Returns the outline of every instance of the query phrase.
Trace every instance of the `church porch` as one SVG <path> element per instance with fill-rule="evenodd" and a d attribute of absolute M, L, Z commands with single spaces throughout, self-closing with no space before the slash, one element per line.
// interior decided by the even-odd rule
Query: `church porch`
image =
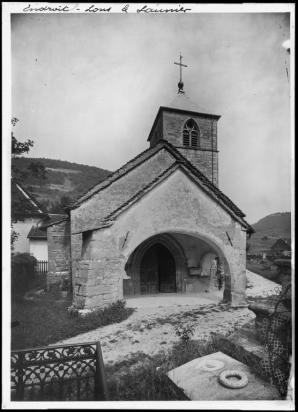
<path fill-rule="evenodd" d="M 211 271 L 211 262 L 219 255 L 224 262 L 224 257 L 211 244 L 200 238 L 186 234 L 180 233 L 162 233 L 148 239 L 141 244 L 136 249 L 130 256 L 125 266 L 127 278 L 123 280 L 123 293 L 124 299 L 136 296 L 142 297 L 151 296 L 162 296 L 166 297 L 175 296 L 186 296 L 201 294 L 206 294 L 212 292 L 217 293 L 217 297 L 223 300 L 223 289 L 218 291 L 215 280 L 215 270 Z M 229 269 L 226 263 L 226 274 L 229 275 Z"/>

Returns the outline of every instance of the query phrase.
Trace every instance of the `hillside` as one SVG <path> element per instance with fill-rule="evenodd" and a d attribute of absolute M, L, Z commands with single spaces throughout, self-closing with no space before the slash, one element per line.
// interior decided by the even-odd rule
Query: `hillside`
<path fill-rule="evenodd" d="M 291 213 L 289 212 L 286 212 L 282 213 L 275 213 L 267 216 L 261 219 L 256 223 L 253 226 L 254 228 L 257 232 L 262 231 L 267 231 L 273 229 L 280 229 L 289 232 L 291 231 Z"/>
<path fill-rule="evenodd" d="M 248 254 L 258 254 L 262 252 L 262 250 L 270 249 L 274 242 L 280 238 L 291 239 L 291 212 L 285 212 L 283 213 L 275 213 L 267 216 L 261 219 L 252 226 L 256 231 L 248 241 L 251 245 Z M 268 239 L 263 240 L 264 237 L 267 237 Z"/>
<path fill-rule="evenodd" d="M 41 179 L 37 179 L 33 177 L 28 178 L 23 184 L 40 202 L 47 201 L 58 201 L 61 196 L 68 196 L 74 199 L 81 195 L 89 189 L 107 177 L 112 172 L 99 168 L 65 161 L 41 158 L 24 158 L 13 159 L 12 161 L 21 171 L 27 168 L 31 162 L 42 162 L 46 169 L 46 180 Z"/>

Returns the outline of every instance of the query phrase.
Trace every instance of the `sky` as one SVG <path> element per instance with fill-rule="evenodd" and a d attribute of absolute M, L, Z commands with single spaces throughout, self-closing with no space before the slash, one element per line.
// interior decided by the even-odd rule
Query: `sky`
<path fill-rule="evenodd" d="M 187 66 L 183 71 L 184 91 L 189 98 L 210 112 L 221 115 L 218 126 L 219 172 L 219 187 L 246 215 L 246 219 L 251 225 L 270 213 L 291 211 L 291 167 L 290 74 L 290 56 L 282 45 L 290 36 L 290 13 L 274 11 L 274 5 L 272 11 L 230 13 L 231 7 L 219 13 L 194 12 L 179 14 L 141 14 L 133 13 L 87 14 L 35 13 L 11 14 L 11 116 L 20 119 L 12 131 L 19 141 L 34 140 L 29 156 L 64 160 L 114 171 L 149 147 L 147 139 L 159 107 L 170 103 L 178 93 L 179 67 L 173 63 L 178 62 L 180 51 Z"/>

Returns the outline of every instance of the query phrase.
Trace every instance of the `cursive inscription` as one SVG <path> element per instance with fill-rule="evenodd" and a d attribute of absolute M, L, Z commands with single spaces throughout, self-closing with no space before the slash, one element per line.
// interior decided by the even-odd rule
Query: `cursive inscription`
<path fill-rule="evenodd" d="M 102 8 L 98 8 L 93 5 L 91 6 L 87 9 L 86 8 L 85 12 L 110 12 L 111 8 L 112 7 L 106 8 L 108 9 Z"/>
<path fill-rule="evenodd" d="M 191 9 L 184 9 L 183 6 L 181 6 L 179 5 L 180 8 L 174 9 L 156 9 L 148 8 L 146 4 L 142 9 L 137 9 L 137 13 L 142 13 L 140 12 L 149 13 L 177 13 L 181 12 L 185 13 L 187 11 L 191 11 Z"/>
<path fill-rule="evenodd" d="M 62 12 L 68 12 L 69 10 L 68 6 L 64 6 L 52 7 L 47 6 L 38 8 L 31 8 L 31 7 L 30 3 L 29 6 L 25 7 L 23 10 L 24 12 L 41 11 L 41 12 L 46 11 L 52 11 L 57 12 L 55 11 Z"/>
<path fill-rule="evenodd" d="M 127 13 L 128 7 L 129 9 L 129 4 L 128 4 L 122 8 L 122 11 L 126 13 Z"/>
<path fill-rule="evenodd" d="M 158 8 L 151 8 L 145 5 L 141 8 L 136 10 L 137 13 L 185 13 L 192 10 L 188 8 L 185 8 L 179 4 L 177 8 L 160 9 Z M 31 3 L 27 7 L 23 8 L 23 12 L 69 12 L 73 10 L 68 7 L 70 6 L 65 5 L 61 5 L 54 7 L 47 6 L 39 7 L 31 7 Z M 98 12 L 99 13 L 110 12 L 112 9 L 112 7 L 104 8 L 97 7 L 96 8 L 94 4 L 83 11 L 86 13 L 94 13 Z M 130 6 L 130 4 L 126 4 L 121 10 L 122 12 L 127 13 Z M 76 8 L 77 11 L 80 11 L 80 8 Z"/>

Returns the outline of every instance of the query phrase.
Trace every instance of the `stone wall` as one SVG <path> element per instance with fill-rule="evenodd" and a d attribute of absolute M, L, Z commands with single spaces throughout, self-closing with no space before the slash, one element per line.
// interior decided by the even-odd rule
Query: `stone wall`
<path fill-rule="evenodd" d="M 80 231 L 86 231 L 97 227 L 98 223 L 108 215 L 129 200 L 139 191 L 149 184 L 163 172 L 167 168 L 173 164 L 175 160 L 171 154 L 167 150 L 163 149 L 134 169 L 133 169 L 99 193 L 95 193 L 93 197 L 87 200 L 78 208 L 71 212 L 71 217 L 72 233 Z"/>
<path fill-rule="evenodd" d="M 163 129 L 162 118 L 162 114 L 157 121 L 156 125 L 153 131 L 151 140 L 150 141 L 150 147 L 156 146 L 155 145 L 159 142 L 158 141 L 163 138 Z"/>
<path fill-rule="evenodd" d="M 198 169 L 216 186 L 218 187 L 218 152 L 212 151 L 203 151 L 198 149 L 186 148 L 187 147 L 181 148 L 181 147 L 176 149 L 185 157 Z"/>
<path fill-rule="evenodd" d="M 196 237 L 208 243 L 216 253 L 222 257 L 225 265 L 225 273 L 230 276 L 230 288 L 226 297 L 235 305 L 245 302 L 246 272 L 246 233 L 238 222 L 203 190 L 178 169 L 129 208 L 121 213 L 110 227 L 93 231 L 91 238 L 84 234 L 86 242 L 82 247 L 83 255 L 78 263 L 75 281 L 75 292 L 82 305 L 87 308 L 103 307 L 110 303 L 123 298 L 123 279 L 127 279 L 125 266 L 130 256 L 142 242 L 151 237 L 161 233 L 180 233 Z M 93 211 L 85 205 L 84 214 L 91 215 Z M 82 220 L 83 216 L 79 208 L 74 213 L 79 213 Z"/>
<path fill-rule="evenodd" d="M 73 298 L 73 302 L 76 306 L 80 307 L 82 306 L 81 302 L 84 297 L 82 298 L 79 289 L 78 291 L 78 286 L 81 282 L 77 279 L 79 272 L 80 262 L 82 258 L 82 233 L 78 233 L 80 234 L 72 234 L 71 237 L 71 250 L 72 272 L 72 284 Z"/>
<path fill-rule="evenodd" d="M 174 146 L 196 167 L 210 179 L 217 187 L 218 183 L 218 164 L 217 141 L 217 120 L 203 115 L 180 113 L 169 111 L 163 111 L 163 139 L 167 140 Z M 185 122 L 190 119 L 192 119 L 197 123 L 200 132 L 198 148 L 186 148 L 183 144 L 183 129 Z"/>
<path fill-rule="evenodd" d="M 82 308 L 102 308 L 115 301 L 123 298 L 122 281 L 119 276 L 122 266 L 124 267 L 124 262 L 119 253 L 119 247 L 116 243 L 115 238 L 111 237 L 108 230 L 101 231 L 95 230 L 87 235 L 83 234 L 82 253 L 81 259 L 77 262 L 75 280 L 74 293 L 75 297 L 74 301 L 76 305 Z"/>
<path fill-rule="evenodd" d="M 48 251 L 48 255 L 49 257 L 48 264 L 47 285 L 48 287 L 53 284 L 61 284 L 65 278 L 71 285 L 71 259 L 70 230 L 70 221 L 65 221 L 58 224 L 47 227 Z"/>

